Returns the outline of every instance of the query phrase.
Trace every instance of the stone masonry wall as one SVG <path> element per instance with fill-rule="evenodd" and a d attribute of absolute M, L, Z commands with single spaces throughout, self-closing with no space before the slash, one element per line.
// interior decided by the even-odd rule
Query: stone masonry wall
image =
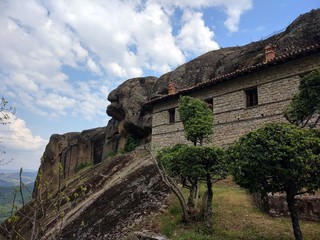
<path fill-rule="evenodd" d="M 200 98 L 205 100 L 209 99 L 213 99 L 213 110 L 215 119 L 214 130 L 212 141 L 215 145 L 220 146 L 228 145 L 239 138 L 242 135 L 256 129 L 266 123 L 273 122 L 282 122 L 286 121 L 282 113 L 289 103 L 297 90 L 299 85 L 299 79 L 307 73 L 320 67 L 320 58 L 319 53 L 303 57 L 273 66 L 266 69 L 217 84 L 209 88 L 193 92 L 190 96 Z M 178 98 L 159 103 L 153 107 L 152 132 L 152 147 L 156 149 L 167 146 L 171 146 L 177 143 L 188 143 L 184 137 L 183 126 L 179 118 L 179 114 L 177 110 L 178 102 Z M 252 87 L 257 87 L 258 95 L 258 105 L 246 108 L 246 97 L 245 90 Z M 176 108 L 175 115 L 175 122 L 169 124 L 168 109 Z"/>

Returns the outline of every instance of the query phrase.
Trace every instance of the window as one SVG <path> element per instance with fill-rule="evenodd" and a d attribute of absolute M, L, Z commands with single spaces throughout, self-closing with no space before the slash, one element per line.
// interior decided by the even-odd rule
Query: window
<path fill-rule="evenodd" d="M 213 111 L 213 98 L 208 98 L 210 99 L 206 99 L 205 101 L 210 109 Z"/>
<path fill-rule="evenodd" d="M 252 88 L 245 91 L 246 95 L 246 107 L 250 107 L 258 105 L 258 94 L 256 86 L 255 88 Z"/>
<path fill-rule="evenodd" d="M 168 117 L 169 123 L 174 123 L 175 121 L 175 109 L 173 108 L 174 109 L 169 109 L 168 112 Z"/>

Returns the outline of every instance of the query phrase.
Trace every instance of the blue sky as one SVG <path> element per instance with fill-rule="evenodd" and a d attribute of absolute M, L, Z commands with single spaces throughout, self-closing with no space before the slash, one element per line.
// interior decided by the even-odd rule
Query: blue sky
<path fill-rule="evenodd" d="M 0 126 L 0 139 L 6 153 L 0 159 L 14 160 L 0 168 L 14 168 L 37 169 L 46 144 L 52 134 L 78 131 L 106 125 L 109 119 L 105 112 L 108 103 L 107 97 L 110 92 L 125 80 L 134 77 L 151 75 L 159 76 L 208 51 L 230 46 L 242 45 L 259 40 L 284 29 L 298 16 L 320 6 L 320 0 L 178 0 L 174 1 L 166 0 L 107 0 L 72 0 L 68 1 L 56 0 L 36 1 L 0 0 L 0 93 L 11 105 L 16 107 L 16 114 L 11 117 L 11 124 Z"/>

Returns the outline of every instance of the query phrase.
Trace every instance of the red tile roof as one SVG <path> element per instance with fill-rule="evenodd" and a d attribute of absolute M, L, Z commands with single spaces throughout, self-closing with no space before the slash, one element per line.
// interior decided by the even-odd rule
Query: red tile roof
<path fill-rule="evenodd" d="M 320 51 L 320 44 L 315 44 L 306 47 L 292 50 L 282 55 L 275 58 L 274 60 L 262 63 L 260 63 L 241 69 L 222 75 L 216 77 L 206 81 L 197 84 L 187 88 L 182 89 L 173 94 L 169 94 L 153 99 L 149 101 L 144 105 L 151 106 L 157 103 L 182 95 L 217 84 L 217 83 L 233 79 L 240 76 L 259 71 L 260 70 L 286 62 L 291 59 L 294 59 L 298 57 L 314 53 Z"/>

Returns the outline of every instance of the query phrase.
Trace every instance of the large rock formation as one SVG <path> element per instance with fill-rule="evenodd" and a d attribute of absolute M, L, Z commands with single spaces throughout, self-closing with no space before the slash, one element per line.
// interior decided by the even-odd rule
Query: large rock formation
<path fill-rule="evenodd" d="M 80 133 L 74 132 L 61 135 L 57 134 L 52 135 L 43 155 L 40 166 L 35 188 L 34 187 L 35 195 L 38 188 L 37 186 L 46 183 L 54 190 L 57 188 L 58 179 L 63 180 L 75 174 L 83 166 L 96 164 L 101 162 L 103 157 L 103 150 L 107 128 L 103 127 L 83 131 Z"/>
<path fill-rule="evenodd" d="M 106 141 L 106 151 L 123 149 L 127 141 L 129 135 L 131 135 L 141 143 L 148 141 L 148 138 L 151 132 L 151 118 L 150 114 L 146 114 L 142 107 L 150 98 L 153 94 L 153 89 L 157 79 L 156 77 L 142 77 L 128 80 L 119 86 L 109 94 L 108 99 L 111 103 L 107 108 L 107 114 L 114 118 L 109 123 L 107 127 L 109 131 Z"/>

